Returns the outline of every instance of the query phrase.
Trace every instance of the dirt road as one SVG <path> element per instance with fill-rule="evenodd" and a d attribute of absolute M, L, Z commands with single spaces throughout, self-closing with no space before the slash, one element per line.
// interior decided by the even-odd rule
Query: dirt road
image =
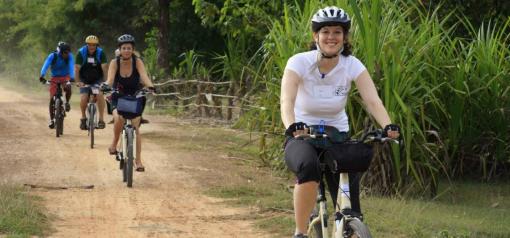
<path fill-rule="evenodd" d="M 54 218 L 53 225 L 55 230 L 51 237 L 272 237 L 253 228 L 251 222 L 235 218 L 250 211 L 227 207 L 217 199 L 201 195 L 199 181 L 195 181 L 190 174 L 194 171 L 178 169 L 177 163 L 181 160 L 190 159 L 183 151 L 165 151 L 149 140 L 143 141 L 142 159 L 146 167 L 146 173 L 135 173 L 133 188 L 129 189 L 121 180 L 121 172 L 116 161 L 107 154 L 107 147 L 112 137 L 111 125 L 96 134 L 96 149 L 90 149 L 87 133 L 78 128 L 80 114 L 76 103 L 66 118 L 63 137 L 56 139 L 54 130 L 47 129 L 47 97 L 25 95 L 0 87 L 0 150 L 2 155 L 0 161 L 0 183 L 23 184 L 33 184 L 47 186 L 64 186 L 69 187 L 94 185 L 93 189 L 72 188 L 63 190 L 45 189 L 32 189 L 33 193 L 43 197 L 45 205 Z M 158 130 L 158 123 L 155 119 L 151 124 L 142 126 L 142 134 Z M 76 88 L 74 97 L 77 98 Z"/>

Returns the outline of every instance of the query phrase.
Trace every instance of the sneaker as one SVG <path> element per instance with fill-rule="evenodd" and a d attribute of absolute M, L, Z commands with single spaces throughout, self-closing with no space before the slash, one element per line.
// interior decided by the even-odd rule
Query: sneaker
<path fill-rule="evenodd" d="M 82 118 L 81 120 L 80 118 L 80 128 L 81 130 L 85 130 L 89 129 L 87 127 L 87 120 L 86 118 Z"/>
<path fill-rule="evenodd" d="M 55 127 L 55 121 L 52 119 L 50 119 L 48 125 L 48 126 L 50 129 L 54 129 Z"/>
<path fill-rule="evenodd" d="M 99 129 L 104 129 L 105 127 L 105 122 L 100 120 L 101 121 L 98 121 L 96 128 Z"/>
<path fill-rule="evenodd" d="M 69 103 L 67 101 L 65 104 L 65 111 L 68 112 L 71 110 L 71 107 Z"/>
<path fill-rule="evenodd" d="M 308 238 L 308 236 L 300 233 L 301 234 L 297 234 L 292 237 L 294 238 Z"/>
<path fill-rule="evenodd" d="M 149 122 L 149 120 L 142 118 L 140 122 L 142 124 L 148 124 Z"/>

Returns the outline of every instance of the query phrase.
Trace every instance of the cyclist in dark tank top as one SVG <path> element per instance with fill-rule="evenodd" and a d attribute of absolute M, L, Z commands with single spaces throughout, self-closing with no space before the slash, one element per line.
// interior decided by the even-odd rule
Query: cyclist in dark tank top
<path fill-rule="evenodd" d="M 118 37 L 118 46 L 121 54 L 110 62 L 108 73 L 107 84 L 118 90 L 120 94 L 131 95 L 136 94 L 137 90 L 141 89 L 140 85 L 154 91 L 154 86 L 149 78 L 142 60 L 134 55 L 135 40 L 133 36 L 126 34 Z M 111 102 L 113 111 L 114 123 L 114 136 L 111 144 L 108 149 L 110 154 L 116 154 L 116 150 L 120 135 L 124 122 L 124 118 L 117 113 L 117 96 L 113 96 Z M 136 157 L 135 161 L 136 171 L 142 172 L 145 170 L 141 160 L 141 141 L 139 124 L 140 126 L 140 117 L 137 117 L 132 120 L 133 124 L 136 129 L 136 137 L 138 138 L 136 141 Z"/>

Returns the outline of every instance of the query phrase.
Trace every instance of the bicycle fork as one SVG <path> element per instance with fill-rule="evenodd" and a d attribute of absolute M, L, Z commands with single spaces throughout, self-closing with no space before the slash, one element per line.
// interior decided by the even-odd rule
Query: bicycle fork
<path fill-rule="evenodd" d="M 313 212 L 317 212 L 316 216 L 314 215 L 312 220 L 310 221 L 307 233 L 309 235 L 311 235 L 316 227 L 317 223 L 321 225 L 320 230 L 323 238 L 328 238 L 328 221 L 327 202 L 325 192 L 325 187 L 323 181 L 321 181 L 319 185 L 317 200 L 318 208 L 317 206 L 318 211 Z M 315 230 L 315 233 L 319 231 Z"/>
<path fill-rule="evenodd" d="M 334 237 L 339 238 L 344 237 L 344 230 L 346 221 L 346 217 L 343 214 L 345 210 L 351 209 L 350 193 L 349 180 L 348 173 L 340 173 L 339 186 L 337 197 L 339 203 L 336 207 L 335 218 L 335 230 Z"/>
<path fill-rule="evenodd" d="M 318 200 L 319 202 L 319 216 L 321 221 L 322 229 L 322 236 L 323 238 L 327 238 L 328 236 L 328 217 L 326 196 L 324 183 L 321 182 L 320 186 L 319 187 L 320 191 Z"/>
<path fill-rule="evenodd" d="M 133 159 L 135 159 L 137 151 L 136 140 L 137 142 L 136 134 L 136 130 L 132 125 L 132 121 L 130 120 L 126 120 L 126 125 L 125 123 L 124 128 L 122 131 L 122 150 L 124 154 L 124 158 L 125 157 L 128 155 L 126 153 L 128 148 L 127 147 L 127 130 L 128 132 L 127 128 L 129 128 L 133 135 L 132 147 L 133 155 Z"/>

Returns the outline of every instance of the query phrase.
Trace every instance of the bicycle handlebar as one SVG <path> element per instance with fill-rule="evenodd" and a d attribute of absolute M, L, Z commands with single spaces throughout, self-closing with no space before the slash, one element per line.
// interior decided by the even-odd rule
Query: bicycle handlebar
<path fill-rule="evenodd" d="M 146 88 L 142 88 L 142 89 L 137 90 L 134 95 L 134 96 L 138 98 L 139 97 L 143 97 L 147 95 L 147 94 L 151 94 L 155 93 L 153 91 Z M 114 89 L 110 87 L 101 86 L 100 89 L 102 91 L 105 93 L 115 94 L 124 95 L 126 94 L 121 94 L 119 90 L 118 89 Z"/>
<path fill-rule="evenodd" d="M 318 134 L 303 134 L 295 136 L 294 138 L 298 139 L 302 138 L 303 139 L 307 138 L 318 139 L 322 138 L 326 138 L 329 136 L 326 134 L 322 134 L 316 133 Z"/>
<path fill-rule="evenodd" d="M 91 87 L 97 88 L 100 88 L 100 85 L 98 84 L 82 84 L 84 85 L 80 87 L 82 88 Z"/>
<path fill-rule="evenodd" d="M 387 141 L 393 142 L 397 144 L 400 144 L 398 139 L 396 139 L 390 138 L 385 135 L 381 129 L 377 129 L 368 132 L 363 135 L 360 140 L 351 140 L 351 142 L 358 142 L 362 143 L 371 142 L 381 142 L 383 143 Z M 294 138 L 299 139 L 304 139 L 309 138 L 313 139 L 330 138 L 326 133 L 316 133 L 312 134 L 303 134 L 295 136 Z"/>

